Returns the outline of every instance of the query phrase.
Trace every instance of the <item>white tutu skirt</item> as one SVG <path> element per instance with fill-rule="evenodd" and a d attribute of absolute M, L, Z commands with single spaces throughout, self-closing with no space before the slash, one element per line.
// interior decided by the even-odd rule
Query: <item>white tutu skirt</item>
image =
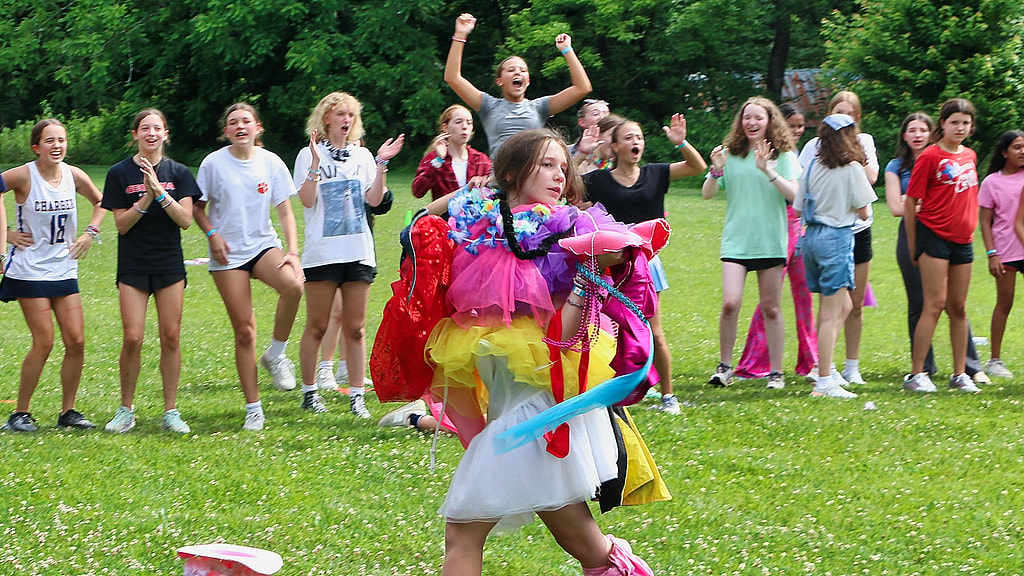
<path fill-rule="evenodd" d="M 488 424 L 470 443 L 456 470 L 448 494 L 439 512 L 450 522 L 496 522 L 496 531 L 512 531 L 532 522 L 535 512 L 557 510 L 567 505 L 587 501 L 594 497 L 600 484 L 617 476 L 615 441 L 608 412 L 602 409 L 592 411 L 569 420 L 570 433 L 569 452 L 565 458 L 558 458 L 546 451 L 547 443 L 541 439 L 499 455 L 495 454 L 493 439 L 500 433 L 554 405 L 551 392 L 514 381 L 503 357 L 481 356 L 476 359 L 477 372 L 489 389 Z"/>

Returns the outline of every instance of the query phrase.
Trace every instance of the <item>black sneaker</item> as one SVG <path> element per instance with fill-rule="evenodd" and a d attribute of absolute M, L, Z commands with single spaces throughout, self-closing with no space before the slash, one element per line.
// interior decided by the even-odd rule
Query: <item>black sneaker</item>
<path fill-rule="evenodd" d="M 57 426 L 61 428 L 73 428 L 83 430 L 95 428 L 95 425 L 76 410 L 71 409 L 60 415 L 57 422 Z"/>
<path fill-rule="evenodd" d="M 14 412 L 9 418 L 6 424 L 3 425 L 3 429 L 14 432 L 36 432 L 38 429 L 35 424 L 35 420 L 29 412 Z"/>
<path fill-rule="evenodd" d="M 322 398 L 316 391 L 309 391 L 304 393 L 302 402 L 300 406 L 301 409 L 311 411 L 315 413 L 325 413 L 327 410 Z"/>

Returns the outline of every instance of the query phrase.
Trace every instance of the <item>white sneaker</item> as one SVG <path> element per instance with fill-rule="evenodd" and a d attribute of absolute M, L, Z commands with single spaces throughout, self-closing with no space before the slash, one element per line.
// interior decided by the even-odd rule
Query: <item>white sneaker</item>
<path fill-rule="evenodd" d="M 243 426 L 243 430 L 256 431 L 263 430 L 265 423 L 265 417 L 263 412 L 260 410 L 258 411 L 247 411 Z"/>
<path fill-rule="evenodd" d="M 331 367 L 327 366 L 322 366 L 318 369 L 317 376 L 317 387 L 321 390 L 332 390 L 336 391 L 338 388 L 338 383 Z"/>
<path fill-rule="evenodd" d="M 841 373 L 842 378 L 849 384 L 861 385 L 866 384 L 860 373 L 858 368 L 853 368 L 851 369 L 844 369 Z"/>
<path fill-rule="evenodd" d="M 957 375 L 951 376 L 949 386 L 950 389 L 960 390 L 961 391 L 971 393 L 978 393 L 981 391 L 972 379 L 965 372 Z"/>
<path fill-rule="evenodd" d="M 400 427 L 409 425 L 409 416 L 413 414 L 425 415 L 427 411 L 426 403 L 421 399 L 403 405 L 389 412 L 378 421 L 378 426 L 383 427 Z"/>
<path fill-rule="evenodd" d="M 812 389 L 810 396 L 815 397 L 826 397 L 846 399 L 856 398 L 857 394 L 849 391 L 842 387 L 834 378 L 830 378 L 828 381 L 817 383 Z"/>
<path fill-rule="evenodd" d="M 708 380 L 708 384 L 718 387 L 725 387 L 729 386 L 733 383 L 734 379 L 732 367 L 724 362 L 720 362 L 715 371 Z"/>
<path fill-rule="evenodd" d="M 994 377 L 1009 379 L 1013 378 L 1013 374 L 999 358 L 993 358 L 986 363 L 985 372 Z"/>
<path fill-rule="evenodd" d="M 365 405 L 364 394 L 354 394 L 350 396 L 350 411 L 359 418 L 363 419 L 367 419 L 371 418 L 371 414 Z"/>
<path fill-rule="evenodd" d="M 271 373 L 273 386 L 278 390 L 289 391 L 295 389 L 296 383 L 293 362 L 283 354 L 274 359 L 268 360 L 265 355 L 260 357 L 260 365 Z"/>
<path fill-rule="evenodd" d="M 936 388 L 929 375 L 927 372 L 922 372 L 912 375 L 908 375 L 904 378 L 904 382 L 903 386 L 906 390 L 915 392 L 930 393 L 936 392 Z"/>
<path fill-rule="evenodd" d="M 977 371 L 973 376 L 973 380 L 975 384 L 980 385 L 988 385 L 992 383 L 991 380 L 985 371 Z"/>
<path fill-rule="evenodd" d="M 771 372 L 768 379 L 767 386 L 768 389 L 785 389 L 785 382 L 784 375 L 780 372 Z"/>

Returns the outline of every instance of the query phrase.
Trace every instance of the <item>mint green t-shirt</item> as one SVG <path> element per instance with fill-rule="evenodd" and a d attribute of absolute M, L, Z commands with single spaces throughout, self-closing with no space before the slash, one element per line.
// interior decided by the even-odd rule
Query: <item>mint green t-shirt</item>
<path fill-rule="evenodd" d="M 752 150 L 744 157 L 729 155 L 719 185 L 727 193 L 727 211 L 722 237 L 720 257 L 738 259 L 786 258 L 788 238 L 785 198 L 756 166 Z M 773 169 L 782 178 L 788 180 L 798 180 L 800 173 L 798 158 L 794 151 L 781 153 Z"/>

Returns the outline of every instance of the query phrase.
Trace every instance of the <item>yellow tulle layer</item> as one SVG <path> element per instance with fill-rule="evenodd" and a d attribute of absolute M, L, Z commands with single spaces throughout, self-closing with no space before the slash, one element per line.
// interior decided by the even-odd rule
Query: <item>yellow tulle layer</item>
<path fill-rule="evenodd" d="M 542 389 L 551 390 L 551 362 L 548 345 L 541 340 L 546 334 L 531 316 L 514 318 L 511 326 L 462 328 L 449 318 L 441 320 L 430 335 L 426 347 L 427 356 L 436 366 L 433 387 L 448 386 L 470 388 L 478 388 L 480 383 L 475 372 L 475 357 L 488 355 L 506 358 L 509 369 L 517 381 Z M 597 340 L 591 347 L 586 389 L 592 388 L 615 375 L 609 364 L 615 353 L 615 342 L 612 335 L 601 331 Z M 562 350 L 562 370 L 564 381 L 565 399 L 579 394 L 578 374 L 581 353 Z"/>

